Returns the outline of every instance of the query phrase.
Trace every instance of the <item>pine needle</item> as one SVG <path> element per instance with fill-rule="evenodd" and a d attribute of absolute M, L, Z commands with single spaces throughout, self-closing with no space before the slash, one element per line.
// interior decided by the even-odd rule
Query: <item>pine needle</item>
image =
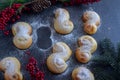
<path fill-rule="evenodd" d="M 100 47 L 99 45 L 101 54 L 98 55 L 93 57 L 91 60 L 93 63 L 91 66 L 91 68 L 94 68 L 93 71 L 95 75 L 96 79 L 97 80 L 120 80 L 120 76 L 119 78 L 120 72 L 120 42 L 117 47 L 117 51 L 116 53 L 113 43 L 109 40 L 111 39 L 105 39 L 100 42 Z"/>
<path fill-rule="evenodd" d="M 11 7 L 13 3 L 25 3 L 31 1 L 29 0 L 2 0 L 4 1 L 0 2 L 0 10 L 4 9 L 5 8 L 10 6 Z"/>

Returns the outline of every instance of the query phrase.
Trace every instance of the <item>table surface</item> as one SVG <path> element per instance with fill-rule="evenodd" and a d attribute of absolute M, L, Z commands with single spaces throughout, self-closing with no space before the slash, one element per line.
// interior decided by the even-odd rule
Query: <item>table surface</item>
<path fill-rule="evenodd" d="M 45 72 L 45 80 L 71 80 L 71 74 L 73 69 L 79 66 L 88 66 L 90 62 L 86 64 L 82 64 L 78 62 L 75 58 L 74 54 L 77 47 L 77 41 L 78 37 L 79 37 L 86 34 L 83 30 L 81 18 L 82 14 L 87 10 L 93 10 L 97 12 L 100 15 L 101 19 L 101 26 L 98 30 L 96 34 L 92 35 L 97 41 L 99 44 L 99 41 L 107 37 L 108 38 L 115 44 L 119 42 L 120 40 L 119 34 L 120 30 L 120 5 L 119 7 L 120 0 L 101 0 L 101 2 L 87 5 L 74 6 L 70 7 L 64 7 L 60 5 L 56 5 L 49 8 L 40 13 L 29 14 L 27 13 L 23 14 L 20 20 L 18 21 L 23 21 L 27 22 L 32 26 L 33 30 L 33 35 L 32 33 L 33 39 L 33 43 L 31 47 L 29 49 L 25 50 L 20 50 L 15 47 L 12 42 L 13 36 L 4 37 L 4 36 L 0 34 L 0 60 L 4 58 L 5 57 L 13 56 L 18 58 L 20 61 L 22 66 L 21 67 L 21 71 L 25 78 L 25 80 L 30 80 L 30 76 L 26 70 L 25 71 L 25 66 L 28 62 L 28 58 L 31 57 L 24 53 L 28 50 L 31 52 L 31 56 L 34 56 L 38 61 L 38 65 L 41 70 Z M 60 42 L 58 41 L 62 41 L 68 44 L 69 45 L 73 52 L 72 56 L 71 57 L 67 62 L 68 66 L 68 68 L 64 73 L 60 74 L 54 74 L 50 72 L 47 68 L 46 64 L 41 64 L 46 61 L 46 59 L 52 52 L 52 45 L 57 42 Z M 66 35 L 62 35 L 55 32 L 53 26 L 53 20 L 54 16 L 53 11 L 60 7 L 62 7 L 68 10 L 70 14 L 71 20 L 73 21 L 74 25 L 74 29 L 71 34 Z M 2 76 L 3 76 L 3 73 L 1 71 L 0 76 L 0 80 L 4 80 Z M 93 54 L 98 54 L 99 52 L 97 51 Z M 12 24 L 8 25 L 11 26 L 12 26 Z"/>

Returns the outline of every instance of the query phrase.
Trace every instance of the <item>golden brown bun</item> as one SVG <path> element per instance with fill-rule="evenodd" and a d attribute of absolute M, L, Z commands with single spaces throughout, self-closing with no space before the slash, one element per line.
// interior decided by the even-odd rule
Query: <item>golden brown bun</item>
<path fill-rule="evenodd" d="M 88 11 L 84 12 L 84 13 L 82 17 L 82 19 L 84 23 L 84 31 L 89 34 L 95 34 L 97 31 L 98 27 L 100 24 L 100 17 L 96 12 L 92 11 Z"/>
<path fill-rule="evenodd" d="M 77 48 L 76 52 L 75 56 L 76 54 L 76 58 L 79 62 L 86 63 L 90 60 L 92 56 L 90 52 L 81 52 L 80 48 Z"/>
<path fill-rule="evenodd" d="M 32 43 L 32 37 L 31 36 L 32 30 L 31 26 L 27 23 L 23 22 L 19 22 L 15 24 L 12 26 L 12 31 L 14 36 L 13 41 L 14 44 L 17 48 L 22 49 L 26 49 L 30 47 Z"/>
<path fill-rule="evenodd" d="M 53 52 L 47 59 L 47 66 L 50 71 L 54 73 L 60 73 L 64 72 L 67 68 L 68 64 L 67 66 L 66 62 L 70 57 L 72 53 L 71 49 L 67 46 L 68 45 L 62 42 L 57 42 L 53 47 Z"/>
<path fill-rule="evenodd" d="M 96 51 L 97 47 L 97 43 L 95 39 L 93 37 L 86 35 L 82 36 L 78 39 L 78 44 L 80 47 L 76 49 L 76 54 L 75 52 L 76 57 L 79 62 L 86 63 L 91 59 L 92 55 L 92 53 Z"/>
<path fill-rule="evenodd" d="M 80 47 L 86 45 L 89 45 L 89 43 L 91 43 L 91 47 L 90 51 L 92 54 L 95 50 L 96 52 L 97 47 L 97 43 L 95 39 L 92 37 L 88 35 L 83 35 L 85 36 L 80 36 L 82 37 L 78 38 L 78 44 Z M 82 42 L 86 40 L 89 41 L 88 44 L 86 43 L 84 43 Z"/>
<path fill-rule="evenodd" d="M 66 34 L 70 33 L 73 29 L 74 27 L 73 22 L 69 20 L 70 16 L 69 17 L 69 13 L 66 9 L 58 8 L 55 12 L 54 26 L 54 27 L 56 31 L 57 32 L 61 34 Z"/>
<path fill-rule="evenodd" d="M 20 66 L 21 66 L 19 61 L 17 61 L 19 60 L 14 57 L 7 57 L 3 59 L 0 61 L 0 70 L 4 72 L 4 76 L 5 80 L 23 80 L 23 77 L 20 71 Z"/>
<path fill-rule="evenodd" d="M 84 67 L 77 67 L 79 68 L 74 69 L 72 73 L 72 80 L 95 80 L 94 77 L 94 76 L 90 70 Z"/>
<path fill-rule="evenodd" d="M 27 36 L 27 38 L 24 34 L 24 36 L 16 36 L 13 38 L 13 42 L 16 47 L 20 49 L 26 49 L 30 47 L 32 43 L 32 37 L 31 36 Z"/>

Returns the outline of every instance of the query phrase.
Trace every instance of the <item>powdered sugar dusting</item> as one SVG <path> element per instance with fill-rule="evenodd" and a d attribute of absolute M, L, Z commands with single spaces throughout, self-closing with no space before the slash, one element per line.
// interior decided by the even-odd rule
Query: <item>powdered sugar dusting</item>
<path fill-rule="evenodd" d="M 15 72 L 15 66 L 13 61 L 6 61 L 7 72 L 10 74 L 14 74 Z"/>
<path fill-rule="evenodd" d="M 90 71 L 89 70 L 83 67 L 79 70 L 79 71 L 77 75 L 77 76 L 79 79 L 80 80 L 91 80 L 90 73 L 89 75 Z"/>
<path fill-rule="evenodd" d="M 49 24 L 45 24 L 38 22 L 35 22 L 31 23 L 31 25 L 33 29 L 32 37 L 33 39 L 33 44 L 37 44 L 36 43 L 38 39 L 39 34 L 37 34 L 37 30 L 42 27 L 45 27 L 51 25 L 48 23 Z M 42 50 L 42 49 L 41 48 L 41 50 Z"/>

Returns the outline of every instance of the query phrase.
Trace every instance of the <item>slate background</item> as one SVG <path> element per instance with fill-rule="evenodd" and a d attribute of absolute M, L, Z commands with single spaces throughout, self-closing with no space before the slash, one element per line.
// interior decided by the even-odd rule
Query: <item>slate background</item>
<path fill-rule="evenodd" d="M 101 26 L 96 34 L 92 35 L 97 41 L 99 44 L 99 41 L 107 37 L 108 39 L 109 37 L 114 44 L 115 44 L 120 41 L 120 35 L 119 37 L 120 29 L 120 8 L 119 3 L 120 5 L 120 0 L 101 0 L 101 2 L 87 5 L 74 6 L 70 7 L 64 7 L 58 4 L 47 9 L 40 13 L 24 13 L 19 21 L 24 21 L 29 23 L 33 28 L 33 43 L 31 47 L 29 49 L 25 50 L 20 50 L 15 47 L 12 42 L 13 36 L 11 35 L 7 37 L 6 37 L 1 34 L 0 35 L 0 60 L 4 58 L 5 57 L 12 56 L 17 57 L 20 61 L 22 66 L 21 70 L 23 75 L 24 75 L 25 80 L 30 80 L 30 77 L 28 73 L 25 69 L 25 66 L 28 62 L 29 57 L 34 56 L 38 61 L 38 65 L 40 69 L 46 73 L 45 80 L 71 80 L 71 73 L 73 69 L 77 67 L 82 65 L 87 67 L 91 62 L 84 64 L 79 63 L 75 58 L 74 54 L 75 50 L 77 47 L 77 42 L 76 42 L 78 38 L 79 37 L 85 34 L 83 31 L 81 17 L 83 12 L 87 10 L 93 10 L 97 12 L 100 15 L 102 24 L 101 25 Z M 41 64 L 46 61 L 47 55 L 48 57 L 51 52 L 52 54 L 52 45 L 58 41 L 62 41 L 67 43 L 73 51 L 73 54 L 71 58 L 67 62 L 69 66 L 67 70 L 63 73 L 58 75 L 54 74 L 53 74 L 47 69 L 46 64 Z M 66 35 L 61 35 L 55 32 L 53 26 L 53 18 L 54 16 L 53 11 L 60 7 L 66 8 L 69 12 L 72 20 L 75 26 L 74 30 L 70 34 Z M 24 53 L 28 50 L 31 52 L 31 56 L 30 56 Z M 0 80 L 4 80 L 3 78 L 3 74 L 1 71 L 0 73 Z M 94 54 L 93 56 L 98 54 L 99 53 L 98 49 Z M 93 69 L 89 67 L 88 67 L 91 71 Z M 12 24 L 8 25 L 11 27 Z"/>

